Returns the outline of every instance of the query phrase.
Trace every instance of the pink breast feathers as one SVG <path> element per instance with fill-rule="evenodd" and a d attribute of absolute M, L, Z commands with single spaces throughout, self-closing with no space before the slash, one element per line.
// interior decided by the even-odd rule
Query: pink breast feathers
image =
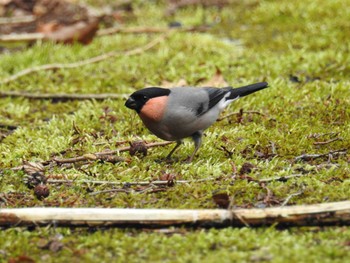
<path fill-rule="evenodd" d="M 156 97 L 149 100 L 148 100 L 142 108 L 139 114 L 142 120 L 146 122 L 160 122 L 165 112 L 168 99 L 168 96 L 159 96 L 161 97 Z"/>

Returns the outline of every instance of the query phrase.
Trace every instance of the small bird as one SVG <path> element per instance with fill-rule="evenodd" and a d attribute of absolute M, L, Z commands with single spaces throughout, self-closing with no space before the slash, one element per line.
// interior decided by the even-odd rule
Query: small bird
<path fill-rule="evenodd" d="M 260 90 L 269 87 L 267 82 L 261 82 L 238 88 L 228 87 L 223 88 L 205 87 L 175 87 L 170 89 L 157 87 L 150 87 L 139 90 L 130 95 L 124 106 L 136 111 L 147 128 L 158 137 L 164 140 L 177 142 L 176 146 L 172 149 L 166 158 L 169 159 L 174 152 L 181 144 L 183 139 L 188 137 L 192 137 L 195 147 L 194 151 L 188 161 L 191 162 L 201 145 L 203 131 L 213 124 L 218 118 L 220 113 L 232 102 L 240 98 Z"/>

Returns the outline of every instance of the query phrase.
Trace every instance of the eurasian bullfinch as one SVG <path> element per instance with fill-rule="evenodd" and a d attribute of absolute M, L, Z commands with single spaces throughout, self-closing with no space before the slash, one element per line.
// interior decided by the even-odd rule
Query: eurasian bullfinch
<path fill-rule="evenodd" d="M 267 82 L 262 82 L 238 88 L 227 87 L 223 88 L 203 87 L 178 87 L 167 89 L 168 88 L 153 87 L 145 88 L 137 91 L 130 95 L 124 106 L 136 111 L 147 128 L 155 135 L 164 140 L 173 141 L 177 141 L 176 145 L 167 156 L 168 160 L 174 152 L 181 144 L 183 139 L 187 137 L 192 137 L 195 147 L 194 151 L 189 160 L 191 162 L 196 153 L 200 147 L 202 141 L 201 138 L 204 130 L 210 126 L 216 121 L 220 114 L 230 103 L 239 98 L 269 87 Z"/>

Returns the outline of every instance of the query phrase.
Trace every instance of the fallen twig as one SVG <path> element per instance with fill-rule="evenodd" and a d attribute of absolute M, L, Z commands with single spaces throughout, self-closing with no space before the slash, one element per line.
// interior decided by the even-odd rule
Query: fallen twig
<path fill-rule="evenodd" d="M 146 33 L 144 34 L 155 33 L 166 33 L 171 31 L 184 32 L 203 32 L 207 31 L 210 27 L 206 26 L 196 26 L 192 27 L 180 27 L 176 28 L 162 27 L 128 27 L 130 28 L 117 27 L 102 29 L 98 30 L 96 34 L 98 36 L 103 36 L 115 34 L 119 33 L 128 34 L 141 34 Z M 41 40 L 45 38 L 45 33 L 22 33 L 20 34 L 16 34 L 0 35 L 0 42 L 5 42 L 9 43 L 18 42 L 29 42 Z M 23 22 L 19 20 L 15 23 Z M 25 19 L 31 19 L 31 16 Z M 1 23 L 1 17 L 0 19 L 0 25 Z"/>
<path fill-rule="evenodd" d="M 277 177 L 267 178 L 260 179 L 256 179 L 250 176 L 244 175 L 242 175 L 238 177 L 235 176 L 234 179 L 238 178 L 240 179 L 244 179 L 250 182 L 255 182 L 260 184 L 262 183 L 266 183 L 276 181 L 285 182 L 290 179 L 305 176 L 309 174 L 294 174 L 290 175 Z"/>
<path fill-rule="evenodd" d="M 336 137 L 338 138 L 334 138 L 327 141 L 319 141 L 312 143 L 315 145 L 324 145 L 340 140 L 342 140 L 342 138 Z"/>
<path fill-rule="evenodd" d="M 290 179 L 304 176 L 309 175 L 307 174 L 293 174 L 291 175 L 276 177 L 261 179 L 255 180 L 260 183 L 265 183 L 275 181 L 279 181 L 284 182 Z"/>
<path fill-rule="evenodd" d="M 134 34 L 149 33 L 165 33 L 170 31 L 187 32 L 203 32 L 208 30 L 210 28 L 207 26 L 197 26 L 193 27 L 180 27 L 176 28 L 160 27 L 138 27 L 128 28 L 116 27 L 112 28 L 102 29 L 97 32 L 97 36 L 102 36 L 114 34 L 119 33 L 130 33 Z"/>
<path fill-rule="evenodd" d="M 308 135 L 307 138 L 311 138 L 318 139 L 318 138 L 326 136 L 330 136 L 334 137 L 340 134 L 340 132 L 331 132 L 327 133 L 316 133 Z"/>
<path fill-rule="evenodd" d="M 277 155 L 276 148 L 276 146 L 274 142 L 272 141 L 270 141 L 271 149 L 271 151 L 273 155 Z"/>
<path fill-rule="evenodd" d="M 129 189 L 117 188 L 105 190 L 93 192 L 88 195 L 93 196 L 101 194 L 110 193 L 121 192 L 126 193 L 130 193 L 135 192 L 133 193 L 141 194 L 146 192 L 151 193 L 163 191 L 166 191 L 166 188 L 157 186 L 153 184 L 149 184 L 149 186 L 143 189 Z M 162 184 L 161 186 L 163 186 Z"/>
<path fill-rule="evenodd" d="M 266 191 L 266 196 L 264 198 L 263 203 L 267 205 L 271 204 L 273 201 L 273 192 L 267 187 L 265 182 L 260 182 L 259 185 L 262 188 Z"/>
<path fill-rule="evenodd" d="M 96 160 L 100 159 L 104 156 L 116 154 L 116 153 L 121 152 L 129 151 L 131 148 L 131 146 L 126 146 L 128 147 L 123 147 L 116 150 L 112 150 L 90 154 L 85 154 L 81 156 L 71 158 L 63 159 L 55 158 L 52 160 L 58 163 L 72 163 L 89 160 Z M 145 145 L 146 148 L 150 148 L 159 146 L 163 146 L 174 143 L 175 142 L 164 141 L 166 142 L 158 142 L 146 144 Z"/>
<path fill-rule="evenodd" d="M 85 154 L 81 156 L 69 158 L 64 159 L 54 158 L 50 160 L 38 162 L 42 165 L 48 165 L 54 163 L 62 164 L 65 163 L 73 163 L 82 161 L 95 160 L 102 160 L 109 161 L 104 158 L 107 156 L 113 155 L 120 152 L 129 151 L 131 148 L 131 146 L 127 147 L 123 147 L 115 150 L 111 150 L 102 152 L 92 153 Z M 163 141 L 165 142 L 157 142 L 145 144 L 145 147 L 148 148 L 160 146 L 164 146 L 175 142 Z M 25 165 L 21 165 L 16 167 L 11 168 L 11 170 L 17 171 L 18 170 L 22 170 L 24 166 Z M 116 160 L 114 161 L 118 161 L 117 159 L 120 158 L 119 161 L 125 161 L 128 160 L 122 157 L 116 156 Z"/>
<path fill-rule="evenodd" d="M 50 100 L 58 101 L 77 100 L 95 100 L 116 99 L 122 99 L 127 98 L 128 95 L 126 94 L 103 93 L 99 94 L 69 94 L 65 93 L 55 94 L 45 94 L 37 93 L 35 94 L 28 92 L 6 91 L 0 91 L 0 97 L 19 97 L 31 99 Z"/>
<path fill-rule="evenodd" d="M 111 193 L 120 192 L 125 193 L 129 193 L 133 190 L 127 189 L 123 189 L 119 188 L 117 189 L 111 189 L 99 191 L 94 192 L 89 194 L 91 196 L 93 196 L 106 193 Z"/>
<path fill-rule="evenodd" d="M 28 15 L 26 16 L 22 16 L 16 17 L 18 16 L 10 17 L 0 17 L 0 25 L 7 25 L 14 24 L 27 23 L 32 22 L 36 20 L 36 17 L 32 15 Z"/>
<path fill-rule="evenodd" d="M 125 51 L 113 51 L 94 57 L 84 60 L 72 63 L 62 64 L 57 63 L 53 64 L 49 64 L 35 67 L 25 69 L 1 81 L 0 80 L 0 84 L 5 84 L 15 80 L 23 76 L 36 72 L 48 70 L 63 69 L 67 69 L 81 67 L 86 65 L 95 63 L 111 58 L 118 56 L 130 56 L 142 53 L 152 48 L 160 43 L 167 37 L 171 34 L 169 33 L 165 33 L 143 46 L 135 48 L 131 50 Z"/>
<path fill-rule="evenodd" d="M 169 184 L 168 180 L 145 181 L 135 182 L 127 182 L 113 181 L 93 180 L 63 180 L 49 179 L 45 182 L 48 183 L 53 184 L 74 183 L 78 183 L 95 184 L 116 185 L 128 185 L 133 186 L 138 185 L 142 186 L 153 185 L 165 186 Z M 213 181 L 217 179 L 218 178 L 202 178 L 204 179 L 186 180 L 174 180 L 175 183 L 180 184 L 186 184 L 202 182 L 209 181 Z"/>
<path fill-rule="evenodd" d="M 339 149 L 341 150 L 336 150 L 328 152 L 329 153 L 321 154 L 305 154 L 298 156 L 294 158 L 296 162 L 297 161 L 301 160 L 306 161 L 313 160 L 318 158 L 327 157 L 335 155 L 345 155 L 347 153 L 347 149 Z"/>
<path fill-rule="evenodd" d="M 181 225 L 188 226 L 216 226 L 221 227 L 226 226 L 245 227 L 246 225 L 253 226 L 259 226 L 276 225 L 288 227 L 295 226 L 301 226 L 346 225 L 350 225 L 350 201 L 342 201 L 344 202 L 323 203 L 311 205 L 288 206 L 280 207 L 249 209 L 205 209 L 201 210 L 179 209 L 133 209 L 103 208 L 44 208 L 46 207 L 2 209 L 0 211 L 0 225 L 9 227 L 31 225 L 47 225 L 51 224 L 67 226 L 114 226 L 143 227 L 147 226 L 160 227 Z"/>
<path fill-rule="evenodd" d="M 282 208 L 284 206 L 287 205 L 291 198 L 302 194 L 304 193 L 304 189 L 302 189 L 302 190 L 295 193 L 290 194 L 284 201 L 281 205 Z"/>
<path fill-rule="evenodd" d="M 20 34 L 14 34 L 0 35 L 0 44 L 1 42 L 5 43 L 24 42 L 29 42 L 36 41 L 44 39 L 45 35 L 42 33 L 24 33 Z"/>
<path fill-rule="evenodd" d="M 258 111 L 238 111 L 240 112 L 236 112 L 230 113 L 221 117 L 217 119 L 217 121 L 221 121 L 234 115 L 249 114 L 257 114 L 263 116 L 267 117 L 266 116 L 266 115 Z"/>

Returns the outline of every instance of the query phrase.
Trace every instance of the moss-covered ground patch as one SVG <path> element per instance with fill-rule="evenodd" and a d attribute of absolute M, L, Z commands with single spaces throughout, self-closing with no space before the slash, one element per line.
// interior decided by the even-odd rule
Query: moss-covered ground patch
<path fill-rule="evenodd" d="M 349 153 L 350 139 L 350 101 L 349 8 L 350 1 L 250 1 L 233 1 L 224 8 L 193 6 L 178 9 L 172 17 L 165 14 L 166 4 L 162 2 L 156 4 L 133 3 L 134 17 L 126 22 L 125 26 L 166 26 L 169 22 L 178 21 L 187 26 L 208 24 L 213 26 L 206 32 L 174 32 L 153 48 L 135 56 L 120 56 L 79 68 L 40 72 L 25 76 L 0 87 L 2 91 L 16 90 L 37 93 L 109 93 L 128 94 L 143 87 L 160 85 L 166 81 L 176 83 L 183 78 L 191 86 L 212 78 L 219 68 L 224 79 L 234 87 L 260 81 L 269 81 L 270 88 L 235 102 L 225 113 L 244 111 L 218 122 L 205 132 L 204 143 L 193 163 L 183 163 L 193 150 L 192 142 L 186 142 L 173 156 L 179 159 L 173 163 L 161 162 L 173 146 L 151 148 L 145 157 L 120 153 L 127 161 L 114 164 L 100 161 L 47 167 L 46 175 L 77 180 L 72 184 L 50 184 L 50 196 L 39 201 L 23 181 L 26 175 L 23 171 L 11 170 L 26 161 L 39 162 L 57 158 L 68 158 L 110 149 L 114 150 L 136 140 L 160 141 L 147 131 L 135 113 L 124 107 L 124 100 L 84 101 L 57 102 L 4 97 L 0 98 L 0 208 L 42 206 L 81 207 L 154 208 L 217 208 L 212 196 L 221 192 L 229 194 L 233 207 L 264 207 L 281 205 L 292 193 L 300 193 L 289 200 L 288 205 L 348 200 L 350 195 Z M 62 262 L 129 261 L 207 262 L 259 261 L 282 262 L 344 262 L 350 255 L 350 230 L 346 227 L 278 229 L 273 227 L 254 229 L 249 228 L 144 230 L 126 229 L 70 229 L 51 226 L 32 229 L 20 228 L 2 229 L 0 233 L 0 262 L 28 257 L 37 261 Z M 0 81 L 25 68 L 51 63 L 70 63 L 113 51 L 129 50 L 146 44 L 156 38 L 158 34 L 118 34 L 96 38 L 87 46 L 76 45 L 68 46 L 43 42 L 22 50 L 0 55 Z M 160 178 L 168 173 L 182 180 L 217 178 L 209 181 L 179 184 L 156 191 L 139 191 L 102 193 L 95 195 L 91 193 L 113 188 L 111 186 L 79 183 L 80 180 L 104 180 L 126 182 L 148 181 Z M 270 182 L 266 185 L 273 195 L 267 198 L 267 189 L 246 177 L 260 179 L 293 174 L 304 175 L 285 181 Z M 304 154 L 327 154 L 323 157 L 308 161 L 295 161 L 296 157 Z M 248 175 L 239 171 L 246 162 L 255 167 Z M 14 131 L 8 130 L 8 125 L 18 126 Z M 342 154 L 328 154 L 341 149 Z"/>

